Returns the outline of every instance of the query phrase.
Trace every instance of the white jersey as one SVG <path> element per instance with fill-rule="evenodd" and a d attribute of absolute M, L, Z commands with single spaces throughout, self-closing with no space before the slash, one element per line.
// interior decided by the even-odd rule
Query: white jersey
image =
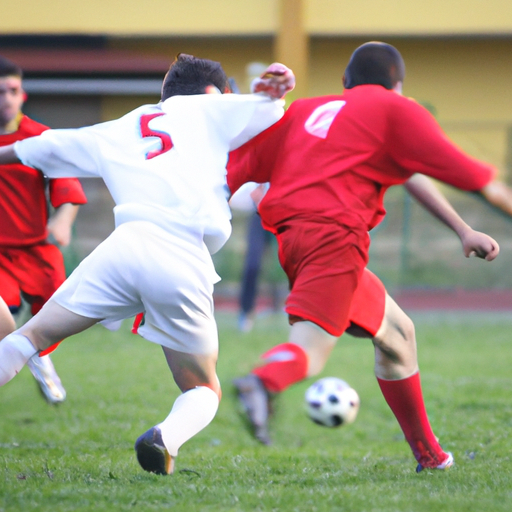
<path fill-rule="evenodd" d="M 203 239 L 212 254 L 222 247 L 231 234 L 230 213 L 228 204 L 229 192 L 226 183 L 226 167 L 228 152 L 238 147 L 277 121 L 283 114 L 284 101 L 274 101 L 265 95 L 206 94 L 186 96 L 174 96 L 159 104 L 142 106 L 117 120 L 77 129 L 49 130 L 38 136 L 15 143 L 15 152 L 24 164 L 39 169 L 49 178 L 70 177 L 102 177 L 116 204 L 114 211 L 117 226 L 129 221 L 146 220 L 172 233 L 176 225 Z"/>

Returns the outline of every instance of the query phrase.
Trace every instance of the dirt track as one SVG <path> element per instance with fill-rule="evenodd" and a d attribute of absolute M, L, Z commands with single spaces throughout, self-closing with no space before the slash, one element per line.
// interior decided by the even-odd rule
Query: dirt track
<path fill-rule="evenodd" d="M 512 312 L 512 290 L 508 289 L 501 290 L 497 289 L 486 289 L 471 290 L 453 288 L 455 289 L 410 289 L 395 291 L 392 295 L 398 304 L 406 311 L 453 311 Z M 215 294 L 215 308 L 221 310 L 236 311 L 238 307 L 236 297 L 219 294 Z M 272 302 L 270 297 L 262 296 L 257 299 L 257 311 L 271 310 Z"/>

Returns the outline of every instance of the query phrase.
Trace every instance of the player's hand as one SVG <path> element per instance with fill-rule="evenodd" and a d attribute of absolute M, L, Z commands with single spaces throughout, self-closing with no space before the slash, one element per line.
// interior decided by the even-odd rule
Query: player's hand
<path fill-rule="evenodd" d="M 261 92 L 265 93 L 274 99 L 280 99 L 284 97 L 286 93 L 294 89 L 295 85 L 295 77 L 292 70 L 280 63 L 272 63 L 260 77 L 252 81 L 251 88 L 251 92 L 256 93 Z"/>
<path fill-rule="evenodd" d="M 48 235 L 53 238 L 53 239 L 57 245 L 64 247 L 68 246 L 70 244 L 72 237 L 72 231 L 71 226 L 57 218 L 53 218 L 49 220 L 47 227 Z"/>
<path fill-rule="evenodd" d="M 481 232 L 476 231 L 470 228 L 461 238 L 464 253 L 467 258 L 473 256 L 484 259 L 487 261 L 492 261 L 499 255 L 499 244 L 491 237 Z"/>
<path fill-rule="evenodd" d="M 70 244 L 72 237 L 72 226 L 78 212 L 79 206 L 71 203 L 66 203 L 59 206 L 50 218 L 47 225 L 47 229 L 50 240 L 49 241 L 64 247 Z"/>

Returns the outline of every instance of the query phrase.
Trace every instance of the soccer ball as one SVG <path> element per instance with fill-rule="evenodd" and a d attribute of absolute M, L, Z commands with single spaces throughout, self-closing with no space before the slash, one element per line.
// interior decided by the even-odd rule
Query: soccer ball
<path fill-rule="evenodd" d="M 307 389 L 305 396 L 306 412 L 311 420 L 320 425 L 328 427 L 336 427 L 354 422 L 358 413 L 360 402 L 357 392 L 345 381 L 334 377 L 327 377 L 317 381 Z"/>

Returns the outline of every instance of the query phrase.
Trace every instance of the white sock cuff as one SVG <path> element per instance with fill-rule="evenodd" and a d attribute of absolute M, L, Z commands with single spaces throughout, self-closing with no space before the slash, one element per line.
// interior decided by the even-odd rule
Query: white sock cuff
<path fill-rule="evenodd" d="M 216 399 L 217 409 L 219 402 L 219 398 L 217 394 L 210 388 L 206 386 L 198 386 L 193 389 L 186 392 L 188 393 L 192 392 L 195 396 L 200 397 L 202 397 L 209 400 L 209 401 L 213 400 L 214 403 Z M 215 398 L 215 400 L 212 399 Z"/>
<path fill-rule="evenodd" d="M 0 386 L 5 384 L 11 380 L 23 367 L 31 357 L 37 353 L 37 351 L 26 336 L 12 333 L 0 341 Z"/>
<path fill-rule="evenodd" d="M 18 350 L 25 358 L 29 359 L 37 353 L 38 351 L 32 344 L 29 339 L 25 336 L 20 334 L 12 333 L 2 340 L 2 344 L 5 343 L 10 347 L 11 347 L 15 350 Z"/>
<path fill-rule="evenodd" d="M 209 412 L 213 412 L 215 414 L 219 404 L 219 399 L 217 394 L 210 388 L 206 386 L 198 386 L 181 394 L 176 400 L 172 409 L 178 410 L 186 404 L 189 408 L 192 404 L 202 406 L 203 412 L 206 405 Z"/>

